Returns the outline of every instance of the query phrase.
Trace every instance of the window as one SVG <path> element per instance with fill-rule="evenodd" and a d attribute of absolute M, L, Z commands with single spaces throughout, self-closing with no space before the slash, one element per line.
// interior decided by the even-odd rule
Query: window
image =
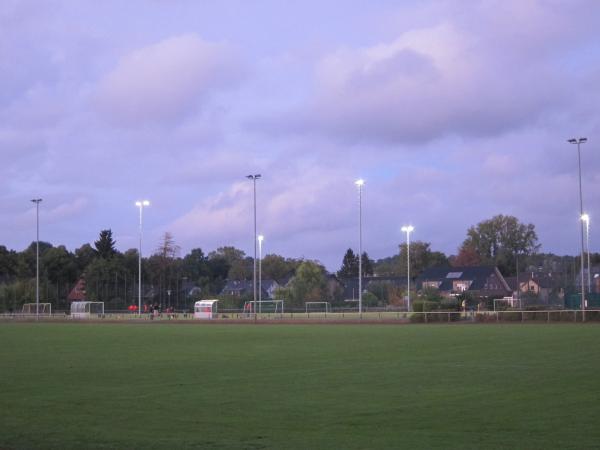
<path fill-rule="evenodd" d="M 468 280 L 461 280 L 459 281 L 454 281 L 453 285 L 453 289 L 454 291 L 463 292 L 469 289 L 470 285 L 471 285 L 472 281 Z"/>

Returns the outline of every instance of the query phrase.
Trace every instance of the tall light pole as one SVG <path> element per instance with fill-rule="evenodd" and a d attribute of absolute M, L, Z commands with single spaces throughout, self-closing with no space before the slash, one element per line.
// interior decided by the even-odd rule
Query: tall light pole
<path fill-rule="evenodd" d="M 581 299 L 582 321 L 585 321 L 585 306 L 584 269 L 584 230 L 583 221 L 581 221 Z M 583 216 L 582 182 L 581 175 L 581 158 L 580 145 L 587 142 L 587 138 L 583 137 L 578 138 L 573 138 L 568 140 L 568 143 L 577 145 L 578 154 L 579 186 L 580 210 L 580 217 Z"/>
<path fill-rule="evenodd" d="M 247 175 L 246 179 L 247 178 L 253 180 L 253 199 L 254 221 L 254 250 L 253 273 L 253 289 L 254 309 L 254 313 L 256 317 L 257 311 L 257 289 L 256 282 L 257 276 L 256 272 L 257 258 L 257 244 L 256 207 L 256 181 L 261 178 L 261 174 L 255 174 L 253 175 Z"/>
<path fill-rule="evenodd" d="M 39 320 L 39 205 L 42 200 L 41 198 L 37 198 L 30 201 L 36 204 L 36 320 Z"/>
<path fill-rule="evenodd" d="M 591 293 L 591 280 L 590 259 L 589 236 L 589 227 L 590 219 L 589 215 L 586 213 L 581 216 L 581 220 L 585 222 L 586 236 L 586 242 L 587 264 L 587 280 L 588 294 Z"/>
<path fill-rule="evenodd" d="M 149 206 L 150 204 L 148 200 L 143 200 L 141 201 L 136 201 L 135 205 L 139 208 L 139 239 L 138 262 L 138 269 L 139 273 L 138 284 L 138 313 L 141 318 L 142 311 L 141 305 L 142 291 L 142 268 L 141 264 L 142 260 L 142 245 L 143 223 L 143 208 Z"/>
<path fill-rule="evenodd" d="M 262 268 L 262 243 L 264 239 L 264 235 L 259 235 L 257 239 L 258 239 L 259 251 L 259 281 L 258 290 L 259 308 L 259 312 L 262 313 Z"/>
<path fill-rule="evenodd" d="M 364 179 L 358 179 L 355 183 L 358 188 L 359 200 L 359 252 L 358 256 L 359 260 L 358 281 L 358 286 L 359 314 L 363 315 L 362 314 L 362 190 L 364 183 Z"/>
<path fill-rule="evenodd" d="M 415 228 L 411 225 L 401 227 L 401 231 L 406 233 L 407 251 L 407 311 L 410 311 L 410 238 L 410 234 Z"/>

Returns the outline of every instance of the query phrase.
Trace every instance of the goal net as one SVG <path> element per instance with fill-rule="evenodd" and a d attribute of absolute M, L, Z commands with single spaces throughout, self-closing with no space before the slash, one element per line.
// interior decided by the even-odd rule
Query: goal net
<path fill-rule="evenodd" d="M 39 309 L 35 309 L 38 304 L 34 303 L 24 303 L 22 309 L 22 314 L 29 315 L 36 315 L 36 313 L 40 315 L 47 315 L 47 316 L 51 315 L 51 303 L 39 303 Z"/>
<path fill-rule="evenodd" d="M 328 313 L 331 311 L 331 307 L 329 302 L 318 302 L 314 301 L 316 302 L 305 302 L 305 310 L 307 314 L 313 312 L 324 313 Z"/>
<path fill-rule="evenodd" d="M 243 311 L 246 313 L 254 313 L 255 311 L 259 313 L 284 313 L 284 300 L 263 300 L 258 302 L 250 301 L 245 302 Z M 255 302 L 256 304 L 256 310 L 255 307 Z"/>
<path fill-rule="evenodd" d="M 503 311 L 509 309 L 521 309 L 522 304 L 520 299 L 515 298 L 511 297 L 507 297 L 500 299 L 493 299 L 494 307 L 494 311 Z"/>
<path fill-rule="evenodd" d="M 90 318 L 96 316 L 102 316 L 104 313 L 104 302 L 75 301 L 71 303 L 71 318 Z"/>

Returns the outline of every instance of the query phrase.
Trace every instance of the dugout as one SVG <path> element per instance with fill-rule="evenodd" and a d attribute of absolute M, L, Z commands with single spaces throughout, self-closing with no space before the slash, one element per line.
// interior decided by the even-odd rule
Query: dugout
<path fill-rule="evenodd" d="M 104 302 L 78 301 L 73 301 L 71 304 L 71 318 L 76 319 L 88 319 L 94 317 L 103 317 L 104 313 Z"/>
<path fill-rule="evenodd" d="M 218 300 L 203 300 L 195 302 L 194 307 L 194 319 L 212 319 L 217 317 L 218 309 Z"/>

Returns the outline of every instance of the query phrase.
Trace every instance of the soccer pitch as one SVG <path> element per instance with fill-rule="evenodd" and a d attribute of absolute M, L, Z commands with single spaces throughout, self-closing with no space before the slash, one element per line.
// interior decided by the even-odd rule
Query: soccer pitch
<path fill-rule="evenodd" d="M 243 448 L 252 449 L 481 448 L 597 448 L 600 441 L 598 385 L 600 374 L 600 326 L 567 324 L 547 325 L 262 325 L 90 324 L 22 324 L 0 324 L 0 449 L 45 448 L 200 448 L 204 449 Z"/>

